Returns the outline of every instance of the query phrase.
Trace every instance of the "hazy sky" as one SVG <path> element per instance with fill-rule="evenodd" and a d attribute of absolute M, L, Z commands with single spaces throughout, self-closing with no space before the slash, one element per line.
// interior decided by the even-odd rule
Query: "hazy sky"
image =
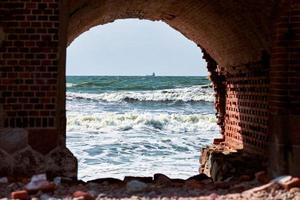
<path fill-rule="evenodd" d="M 125 20 L 120 20 L 104 25 L 95 27 L 79 36 L 68 48 L 67 55 L 67 75 L 148 75 L 154 72 L 158 75 L 177 75 L 188 76 L 207 75 L 207 71 L 205 62 L 202 58 L 201 50 L 191 41 L 186 38 L 180 33 L 163 22 L 155 22 L 144 20 L 129 19 Z"/>

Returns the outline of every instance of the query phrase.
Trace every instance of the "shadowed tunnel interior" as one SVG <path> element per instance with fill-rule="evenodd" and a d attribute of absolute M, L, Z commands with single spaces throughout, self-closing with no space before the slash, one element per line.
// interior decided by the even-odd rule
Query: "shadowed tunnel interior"
<path fill-rule="evenodd" d="M 152 20 L 162 20 L 191 40 L 204 50 L 209 72 L 216 92 L 216 110 L 223 137 L 217 141 L 232 149 L 267 159 L 269 164 L 269 172 L 274 175 L 289 173 L 299 175 L 300 158 L 296 155 L 300 149 L 299 126 L 300 122 L 299 49 L 299 16 L 300 4 L 296 1 L 274 1 L 230 0 L 226 1 L 210 0 L 162 1 L 122 0 L 69 0 L 25 1 L 11 0 L 0 2 L 0 116 L 0 157 L 3 158 L 0 164 L 0 175 L 10 174 L 15 175 L 30 175 L 46 171 L 49 175 L 77 176 L 77 160 L 66 147 L 65 71 L 66 49 L 71 42 L 82 33 L 95 26 L 108 23 L 118 19 L 136 18 Z"/>
<path fill-rule="evenodd" d="M 267 118 L 268 71 L 268 66 L 264 66 L 265 62 L 263 56 L 270 51 L 270 35 L 265 27 L 270 25 L 272 13 L 262 13 L 260 9 L 252 10 L 242 6 L 250 2 L 242 2 L 230 4 L 227 2 L 213 1 L 215 2 L 201 1 L 163 2 L 159 1 L 143 2 L 128 1 L 124 6 L 119 7 L 108 1 L 101 2 L 97 1 L 81 2 L 76 1 L 71 5 L 70 12 L 71 10 L 68 29 L 68 44 L 81 33 L 97 25 L 109 23 L 117 19 L 132 18 L 136 18 L 154 20 L 162 20 L 194 42 L 200 47 L 204 49 L 208 60 L 217 61 L 216 66 L 208 69 L 215 82 L 216 91 L 222 87 L 226 79 L 226 92 L 218 96 L 219 100 L 216 104 L 217 110 L 224 113 L 218 113 L 219 123 L 223 128 L 223 133 L 225 141 L 228 145 L 234 149 L 244 149 L 250 153 L 256 153 L 260 154 L 265 148 L 265 144 L 268 140 L 267 133 Z M 269 2 L 265 2 L 260 5 L 256 4 L 255 8 L 263 9 L 264 6 L 274 6 Z M 260 17 L 260 24 L 255 24 Z M 225 16 L 224 12 L 231 13 Z M 267 79 L 264 83 L 263 79 Z M 257 111 L 253 109 L 257 107 Z M 218 80 L 225 79 L 218 82 Z"/>

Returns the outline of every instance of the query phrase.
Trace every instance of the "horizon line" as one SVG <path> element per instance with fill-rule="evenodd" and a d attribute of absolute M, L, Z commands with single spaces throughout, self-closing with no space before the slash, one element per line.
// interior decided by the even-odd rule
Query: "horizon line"
<path fill-rule="evenodd" d="M 149 77 L 153 77 L 150 75 L 98 75 L 100 74 L 96 75 L 83 75 L 73 74 L 75 75 L 71 74 L 73 75 L 65 75 L 68 76 L 134 76 Z M 170 76 L 178 77 L 182 76 L 183 77 L 191 76 L 189 77 L 205 76 L 209 76 L 207 75 L 155 75 L 154 77 Z"/>

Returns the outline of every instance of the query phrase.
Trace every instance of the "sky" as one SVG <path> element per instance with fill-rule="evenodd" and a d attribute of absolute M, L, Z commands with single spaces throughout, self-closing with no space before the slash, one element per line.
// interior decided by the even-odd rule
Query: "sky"
<path fill-rule="evenodd" d="M 207 75 L 206 63 L 202 58 L 201 49 L 196 46 L 196 44 L 188 39 L 180 33 L 165 23 L 158 21 L 154 22 L 146 20 L 130 19 L 120 20 L 108 24 L 97 26 L 82 34 L 71 43 L 67 50 L 67 75 L 119 75 L 123 76 L 138 75 L 149 75 L 154 72 L 159 76 L 200 76 Z"/>

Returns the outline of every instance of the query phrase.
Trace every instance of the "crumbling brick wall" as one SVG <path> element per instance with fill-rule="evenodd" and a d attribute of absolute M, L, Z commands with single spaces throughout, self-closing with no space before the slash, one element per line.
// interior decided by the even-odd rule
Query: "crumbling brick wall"
<path fill-rule="evenodd" d="M 221 134 L 224 135 L 225 129 L 225 124 L 226 104 L 226 78 L 218 69 L 218 65 L 216 61 L 204 50 L 202 50 L 203 54 L 203 58 L 206 62 L 207 64 L 207 68 L 209 73 L 208 77 L 212 84 L 214 90 L 215 100 L 215 104 L 217 123 L 221 129 Z M 221 138 L 221 141 L 224 141 L 224 138 Z"/>
<path fill-rule="evenodd" d="M 278 174 L 292 172 L 299 175 L 299 158 L 296 154 L 300 149 L 299 127 L 300 121 L 299 41 L 300 2 L 291 0 L 277 1 L 268 0 L 262 1 L 245 0 L 223 1 L 196 0 L 184 1 L 144 1 L 128 0 L 121 6 L 118 1 L 62 0 L 0 0 L 0 170 L 0 174 L 30 174 L 45 171 L 54 174 L 61 174 L 67 176 L 76 176 L 76 160 L 66 148 L 65 139 L 65 53 L 67 44 L 83 32 L 96 25 L 107 23 L 117 19 L 135 17 L 154 20 L 163 20 L 207 51 L 211 57 L 207 57 L 212 80 L 215 84 L 218 123 L 221 127 L 225 143 L 233 149 L 241 149 L 247 152 L 266 156 L 273 159 L 271 168 Z M 268 151 L 269 144 L 275 151 Z M 274 35 L 272 41 L 270 34 Z"/>
<path fill-rule="evenodd" d="M 251 68 L 251 71 L 245 69 L 245 71 L 233 74 L 228 73 L 226 76 L 226 105 L 225 128 L 225 144 L 234 149 L 242 149 L 249 153 L 252 153 L 264 156 L 266 151 L 267 146 L 269 139 L 268 130 L 268 125 L 269 107 L 268 103 L 269 81 L 269 68 L 259 63 L 258 63 L 247 66 Z"/>
<path fill-rule="evenodd" d="M 261 156 L 265 156 L 265 154 L 269 140 L 268 129 L 269 105 L 268 106 L 269 83 L 269 58 L 265 53 L 261 62 L 253 63 L 243 66 L 239 66 L 237 71 L 235 67 L 227 68 L 227 71 L 220 71 L 216 62 L 203 50 L 205 60 L 206 60 L 210 78 L 214 86 L 216 101 L 215 99 L 216 114 L 223 138 L 216 141 L 223 142 L 229 147 L 236 150 L 241 149 L 248 153 Z"/>
<path fill-rule="evenodd" d="M 287 0 L 282 3 L 278 9 L 279 11 L 275 19 L 272 46 L 272 52 L 270 76 L 270 95 L 269 99 L 270 113 L 269 118 L 270 122 L 268 131 L 271 136 L 270 149 L 269 153 L 270 161 L 270 169 L 273 174 L 284 174 L 288 172 L 295 175 L 300 175 L 299 164 L 300 166 L 300 158 L 299 154 L 300 150 L 300 47 L 300 1 Z"/>

